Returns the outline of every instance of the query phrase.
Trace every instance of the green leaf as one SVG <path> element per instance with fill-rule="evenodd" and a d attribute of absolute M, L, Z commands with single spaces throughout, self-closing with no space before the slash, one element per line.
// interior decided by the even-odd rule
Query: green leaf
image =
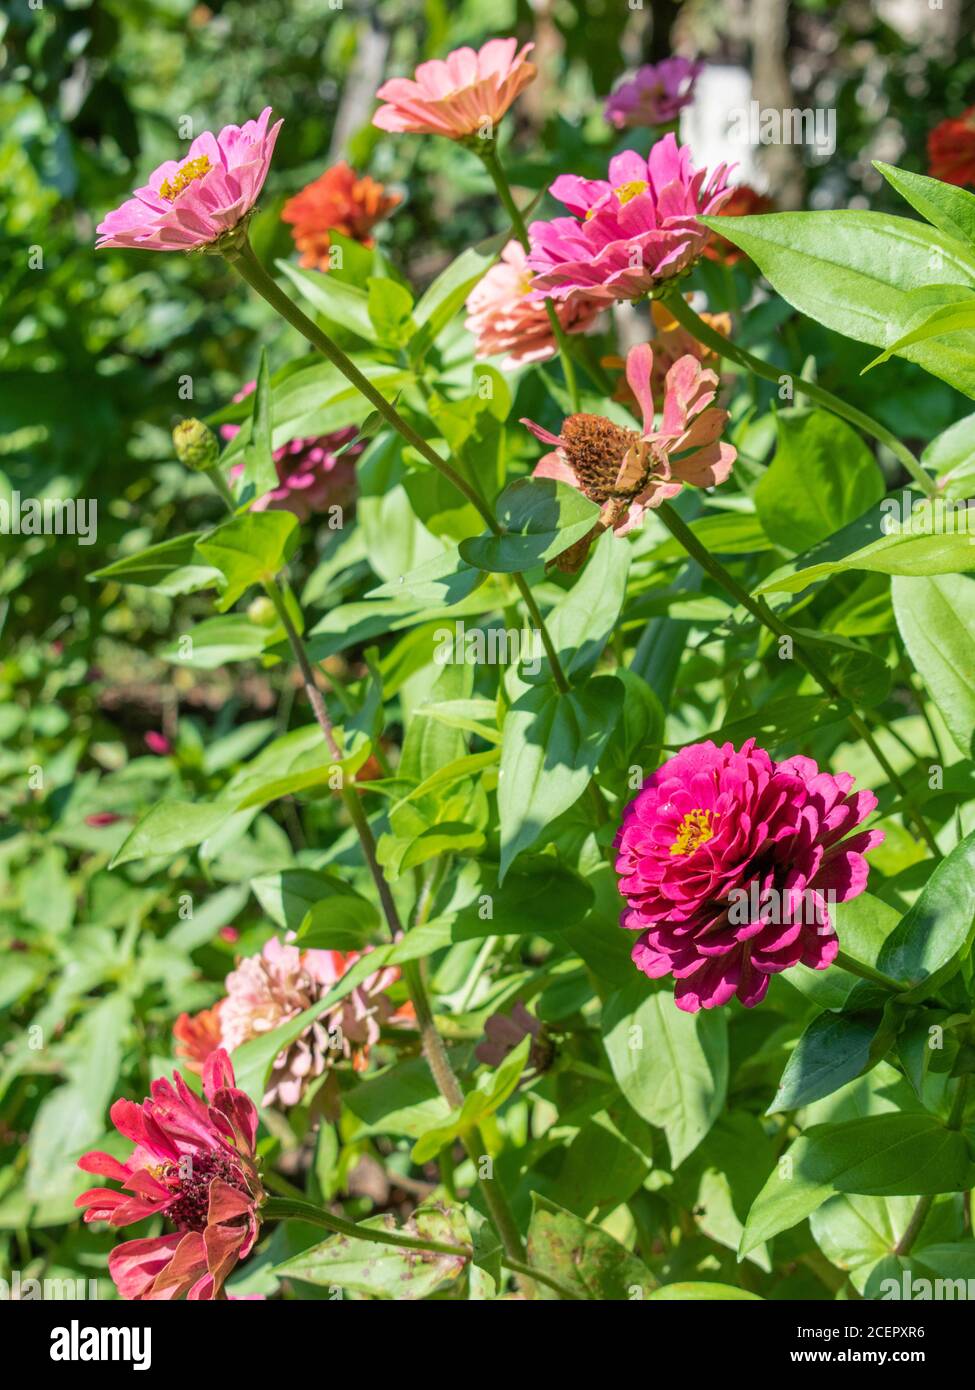
<path fill-rule="evenodd" d="M 243 494 L 249 499 L 261 496 L 278 486 L 278 477 L 272 450 L 272 418 L 270 378 L 267 350 L 262 346 L 256 386 L 253 396 L 253 405 L 250 436 L 244 450 L 244 466 L 243 481 L 245 489 L 252 488 L 252 492 Z"/>
<path fill-rule="evenodd" d="M 732 1285 L 706 1282 L 688 1282 L 666 1285 L 655 1290 L 647 1296 L 647 1301 L 763 1301 L 761 1296 Z"/>
<path fill-rule="evenodd" d="M 922 308 L 917 315 L 918 324 L 905 333 L 862 369 L 861 375 L 887 361 L 892 355 L 904 355 L 904 349 L 914 344 L 968 330 L 975 329 L 975 301 L 959 297 L 959 291 L 954 289 L 954 299 L 933 309 L 929 307 Z"/>
<path fill-rule="evenodd" d="M 313 308 L 333 324 L 349 330 L 371 343 L 376 343 L 378 339 L 370 312 L 369 295 L 363 290 L 331 274 L 305 269 L 285 260 L 277 260 L 276 266 L 294 285 Z"/>
<path fill-rule="evenodd" d="M 470 1134 L 489 1116 L 498 1110 L 514 1091 L 527 1063 L 532 1041 L 527 1035 L 496 1070 L 487 1072 L 479 1079 L 478 1088 L 465 1096 L 462 1106 L 452 1111 L 444 1121 L 424 1131 L 414 1146 L 411 1157 L 414 1163 L 421 1164 L 433 1158 L 447 1145 Z"/>
<path fill-rule="evenodd" d="M 288 511 L 268 510 L 239 515 L 222 524 L 196 544 L 197 553 L 224 576 L 224 584 L 217 607 L 225 612 L 254 584 L 269 581 L 283 568 L 297 547 L 299 536 L 299 525 L 296 517 Z"/>
<path fill-rule="evenodd" d="M 706 1135 L 724 1106 L 728 1074 L 727 1019 L 722 1011 L 702 1011 L 694 1015 L 678 1009 L 669 991 L 656 990 L 642 977 L 609 998 L 603 1008 L 603 1039 L 614 1075 L 626 1100 L 641 1117 L 665 1130 L 674 1166 L 678 1167 Z"/>
<path fill-rule="evenodd" d="M 419 606 L 447 607 L 467 597 L 484 579 L 483 572 L 462 560 L 457 550 L 453 549 L 422 564 L 415 569 L 370 591 L 366 597 L 372 599 L 403 599 Z"/>
<path fill-rule="evenodd" d="M 626 1301 L 647 1297 L 657 1282 L 645 1264 L 608 1233 L 560 1207 L 537 1192 L 532 1192 L 533 1209 L 527 1244 L 528 1261 L 534 1267 L 556 1279 L 582 1299 L 602 1301 Z M 536 1296 L 546 1300 L 559 1299 L 556 1292 L 539 1282 Z"/>
<path fill-rule="evenodd" d="M 963 244 L 975 244 L 975 195 L 966 190 L 930 177 L 899 168 L 877 160 L 873 163 L 890 185 L 930 223 Z"/>
<path fill-rule="evenodd" d="M 413 1301 L 424 1298 L 445 1284 L 452 1283 L 462 1274 L 467 1264 L 467 1257 L 429 1251 L 411 1250 L 342 1235 L 337 1235 L 275 1266 L 275 1275 L 302 1280 L 317 1286 L 342 1288 L 376 1298 Z M 400 1233 L 431 1241 L 456 1245 L 469 1244 L 470 1235 L 461 1211 L 437 1205 L 418 1207 L 402 1227 L 397 1227 L 395 1217 L 389 1212 L 358 1223 L 361 1229 Z"/>
<path fill-rule="evenodd" d="M 553 559 L 590 532 L 598 519 L 599 508 L 574 488 L 550 479 L 522 478 L 508 486 L 498 499 L 497 515 L 504 532 L 498 536 L 490 532 L 461 541 L 459 551 L 464 560 L 480 569 L 495 572 L 521 572 Z"/>
<path fill-rule="evenodd" d="M 284 635 L 281 627 L 271 630 L 254 623 L 243 613 L 204 620 L 160 650 L 159 657 L 164 661 L 193 669 L 212 670 L 229 663 L 260 658 L 269 638 L 278 639 Z"/>
<path fill-rule="evenodd" d="M 880 1023 L 878 1015 L 841 1015 L 826 1012 L 813 1020 L 803 1033 L 791 1055 L 768 1113 L 794 1109 L 830 1094 L 869 1068 L 872 1058 L 872 1048 Z"/>
<path fill-rule="evenodd" d="M 212 586 L 218 581 L 220 572 L 212 567 L 195 563 L 195 546 L 204 533 L 187 533 L 182 536 L 139 550 L 93 572 L 87 576 L 89 582 L 113 580 L 123 584 L 131 584 L 152 588 L 173 596 Z"/>
<path fill-rule="evenodd" d="M 776 414 L 778 443 L 774 458 L 755 489 L 755 504 L 761 523 L 769 537 L 784 550 L 795 551 L 801 541 L 807 544 L 822 540 L 853 520 L 885 495 L 884 479 L 866 445 L 848 423 L 825 411 L 789 411 Z"/>
<path fill-rule="evenodd" d="M 611 531 L 606 531 L 592 549 L 583 572 L 565 596 L 552 608 L 547 618 L 547 627 L 567 679 L 575 683 L 592 673 L 615 629 L 624 601 L 630 561 L 630 547 L 616 538 Z"/>
<path fill-rule="evenodd" d="M 217 803 L 170 801 L 164 801 L 152 807 L 134 828 L 113 857 L 110 868 L 141 859 L 171 857 L 183 850 L 199 846 L 231 816 L 231 808 Z"/>
<path fill-rule="evenodd" d="M 962 499 L 966 505 L 975 485 L 975 413 L 956 422 L 934 438 L 923 451 L 921 461 L 924 466 L 935 473 L 939 479 L 939 491 L 945 499 Z"/>
<path fill-rule="evenodd" d="M 380 345 L 394 349 L 405 347 L 417 330 L 412 316 L 413 299 L 407 287 L 389 279 L 370 276 L 368 280 L 367 308 L 370 320 L 375 331 L 375 339 Z"/>
<path fill-rule="evenodd" d="M 751 1208 L 742 1239 L 741 1254 L 805 1219 L 836 1191 L 882 1196 L 917 1195 L 964 1190 L 975 1182 L 975 1171 L 963 1136 L 928 1114 L 881 1114 L 845 1123 L 814 1126 L 792 1144 Z"/>
<path fill-rule="evenodd" d="M 258 876 L 250 880 L 250 887 L 265 913 L 277 926 L 290 931 L 295 930 L 304 922 L 316 904 L 329 902 L 337 897 L 357 896 L 350 887 L 334 874 L 326 871 L 296 868 Z"/>
<path fill-rule="evenodd" d="M 867 211 L 834 210 L 772 214 L 745 218 L 705 217 L 702 221 L 741 248 L 755 262 L 776 291 L 795 308 L 828 328 L 861 342 L 884 349 L 908 332 L 920 306 L 915 293 L 930 290 L 931 264 L 939 264 L 938 279 L 948 285 L 975 286 L 975 250 L 918 221 Z M 906 347 L 902 355 L 971 396 L 975 394 L 975 331 L 956 335 L 951 343 L 931 340 Z M 935 304 L 943 302 L 943 293 L 931 296 Z"/>
<path fill-rule="evenodd" d="M 938 577 L 894 578 L 892 586 L 893 607 L 899 631 L 912 662 L 944 720 L 961 754 L 966 758 L 975 755 L 975 582 L 966 576 L 947 575 Z"/>
<path fill-rule="evenodd" d="M 519 852 L 535 844 L 552 821 L 582 796 L 618 720 L 622 705 L 624 687 L 612 676 L 597 676 L 581 688 L 561 694 L 553 685 L 531 687 L 510 707 L 504 721 L 498 799 L 501 835 L 501 879 Z"/>
<path fill-rule="evenodd" d="M 414 319 L 420 330 L 410 349 L 414 360 L 419 360 L 447 325 L 463 307 L 470 292 L 495 261 L 509 238 L 507 231 L 464 251 L 434 280 L 417 303 L 414 312 Z"/>

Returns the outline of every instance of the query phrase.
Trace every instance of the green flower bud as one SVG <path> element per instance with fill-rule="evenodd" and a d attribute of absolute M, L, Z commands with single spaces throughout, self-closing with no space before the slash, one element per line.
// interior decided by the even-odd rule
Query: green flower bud
<path fill-rule="evenodd" d="M 213 432 L 201 420 L 189 418 L 178 423 L 172 431 L 172 436 L 176 454 L 180 462 L 193 471 L 206 471 L 212 469 L 218 462 L 220 451 L 219 441 Z"/>
<path fill-rule="evenodd" d="M 277 614 L 273 602 L 267 596 L 259 596 L 254 599 L 247 608 L 247 616 L 250 622 L 257 626 L 268 628 L 272 627 L 277 621 Z"/>

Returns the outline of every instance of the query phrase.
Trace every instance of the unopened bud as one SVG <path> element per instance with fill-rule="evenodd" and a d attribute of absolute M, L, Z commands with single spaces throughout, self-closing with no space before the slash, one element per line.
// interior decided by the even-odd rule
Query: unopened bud
<path fill-rule="evenodd" d="M 173 430 L 172 436 L 176 454 L 180 462 L 193 471 L 206 471 L 213 468 L 218 462 L 220 451 L 219 443 L 216 436 L 208 426 L 198 419 L 191 418 L 180 421 Z"/>
<path fill-rule="evenodd" d="M 257 626 L 268 628 L 272 627 L 277 619 L 276 610 L 272 600 L 265 596 L 259 596 L 254 599 L 247 608 L 247 616 L 250 622 Z"/>

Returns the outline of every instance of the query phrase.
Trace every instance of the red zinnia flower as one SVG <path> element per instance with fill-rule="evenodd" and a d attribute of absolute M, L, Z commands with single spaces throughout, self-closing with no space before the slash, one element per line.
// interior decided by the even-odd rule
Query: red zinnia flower
<path fill-rule="evenodd" d="M 971 106 L 960 117 L 945 119 L 929 132 L 927 145 L 930 176 L 960 186 L 975 185 L 975 106 Z"/>
<path fill-rule="evenodd" d="M 164 1216 L 176 1226 L 176 1233 L 128 1241 L 112 1250 L 108 1269 L 122 1297 L 129 1300 L 224 1299 L 223 1284 L 236 1262 L 250 1252 L 259 1233 L 259 1208 L 265 1199 L 255 1157 L 258 1114 L 250 1098 L 236 1087 L 233 1069 L 226 1051 L 218 1050 L 208 1058 L 203 1071 L 205 1102 L 191 1092 L 180 1074 L 151 1083 L 151 1097 L 138 1104 L 120 1098 L 110 1109 L 114 1126 L 136 1146 L 124 1163 L 103 1152 L 91 1151 L 78 1161 L 82 1170 L 118 1181 L 124 1189 L 94 1188 L 77 1197 L 76 1205 L 86 1208 L 84 1221 L 106 1221 L 119 1228 L 153 1216 Z"/>
<path fill-rule="evenodd" d="M 343 160 L 327 170 L 288 201 L 281 212 L 282 220 L 292 225 L 292 235 L 297 249 L 302 253 L 300 264 L 305 267 L 326 271 L 330 269 L 329 249 L 331 244 L 330 231 L 336 231 L 368 247 L 373 244 L 371 229 L 401 202 L 400 194 L 386 192 L 384 185 L 368 176 L 360 176 Z"/>

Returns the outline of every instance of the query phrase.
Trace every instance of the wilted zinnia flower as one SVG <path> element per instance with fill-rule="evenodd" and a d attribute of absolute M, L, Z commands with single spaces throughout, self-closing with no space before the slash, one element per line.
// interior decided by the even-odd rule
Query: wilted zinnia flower
<path fill-rule="evenodd" d="M 270 509 L 290 510 L 302 523 L 334 506 L 347 507 L 354 499 L 356 478 L 355 462 L 365 447 L 365 442 L 350 445 L 358 433 L 353 426 L 321 436 L 294 439 L 272 452 L 280 485 L 253 501 L 251 509 L 255 511 Z M 239 425 L 223 425 L 221 435 L 228 441 L 238 434 Z M 238 403 L 254 391 L 256 384 L 252 381 L 233 397 Z M 230 471 L 234 479 L 243 473 L 244 464 L 235 464 Z"/>
<path fill-rule="evenodd" d="M 248 121 L 243 127 L 225 126 L 217 136 L 206 130 L 194 140 L 184 160 L 164 162 L 150 176 L 149 183 L 104 219 L 97 229 L 100 235 L 96 248 L 114 247 L 168 251 L 189 251 L 207 246 L 235 228 L 250 213 L 265 182 L 282 120 L 268 130 L 271 107 L 266 107 L 257 121 Z"/>
<path fill-rule="evenodd" d="M 386 104 L 377 109 L 372 123 L 384 131 L 438 134 L 457 140 L 474 135 L 492 136 L 496 125 L 522 91 L 536 77 L 536 67 L 526 59 L 534 45 L 529 43 L 519 50 L 516 38 L 490 40 L 477 51 L 465 46 L 450 53 L 445 61 L 433 60 L 418 65 L 414 80 L 399 78 L 388 80 L 376 93 Z"/>
<path fill-rule="evenodd" d="M 929 132 L 927 145 L 930 176 L 960 186 L 975 185 L 975 106 L 971 106 L 960 117 L 945 119 Z"/>
<path fill-rule="evenodd" d="M 531 1037 L 528 1066 L 536 1072 L 543 1072 L 550 1066 L 554 1056 L 554 1047 L 539 1019 L 528 1010 L 522 1001 L 518 999 L 509 1013 L 498 1012 L 488 1017 L 484 1024 L 485 1039 L 475 1047 L 475 1058 L 482 1063 L 497 1069 L 527 1036 Z"/>
<path fill-rule="evenodd" d="M 774 210 L 774 202 L 748 185 L 740 184 L 733 187 L 730 195 L 719 211 L 720 216 L 748 216 L 764 214 Z M 707 259 L 731 265 L 747 258 L 746 253 L 725 238 L 714 232 L 712 239 L 704 248 L 703 254 Z"/>
<path fill-rule="evenodd" d="M 595 533 L 611 527 L 620 536 L 642 523 L 645 511 L 678 494 L 685 483 L 701 487 L 713 486 L 728 478 L 737 450 L 720 439 L 729 413 L 712 405 L 719 383 L 715 372 L 703 369 L 699 360 L 687 354 L 667 371 L 661 421 L 656 429 L 652 388 L 653 352 L 648 343 L 631 348 L 626 361 L 626 381 L 642 413 L 642 430 L 630 429 L 597 415 L 578 414 L 567 417 L 558 436 L 526 419 L 521 420 L 541 441 L 556 446 L 556 452 L 546 455 L 534 469 L 534 476 L 551 478 L 574 487 L 602 507 Z M 585 554 L 591 535 L 580 553 Z"/>
<path fill-rule="evenodd" d="M 112 1123 L 136 1147 L 124 1163 L 98 1150 L 84 1155 L 77 1164 L 83 1171 L 118 1181 L 123 1190 L 96 1187 L 77 1197 L 76 1205 L 86 1208 L 84 1221 L 107 1221 L 116 1228 L 159 1215 L 176 1225 L 176 1233 L 127 1241 L 109 1255 L 109 1271 L 122 1297 L 129 1300 L 216 1299 L 223 1297 L 223 1284 L 235 1263 L 250 1252 L 259 1232 L 259 1208 L 265 1196 L 254 1156 L 258 1114 L 248 1095 L 236 1088 L 233 1069 L 225 1051 L 213 1052 L 203 1071 L 205 1102 L 188 1089 L 180 1074 L 152 1082 L 150 1097 L 139 1104 L 120 1099 L 111 1108 Z"/>
<path fill-rule="evenodd" d="M 501 365 L 503 370 L 512 370 L 527 364 L 550 359 L 557 351 L 555 336 L 544 304 L 531 297 L 531 275 L 526 266 L 526 253 L 518 240 L 512 240 L 503 249 L 500 261 L 494 264 L 473 289 L 466 302 L 468 317 L 464 326 L 477 337 L 475 356 L 481 358 L 503 353 L 507 354 Z M 605 306 L 583 295 L 577 295 L 555 306 L 559 321 L 567 333 L 578 333 L 588 329 Z"/>
<path fill-rule="evenodd" d="M 286 202 L 281 214 L 282 220 L 290 224 L 296 248 L 302 253 L 300 262 L 302 266 L 326 271 L 330 269 L 330 232 L 336 231 L 368 247 L 373 245 L 372 228 L 400 203 L 400 194 L 387 192 L 382 184 L 367 176 L 359 176 L 344 160 L 327 170 Z"/>
<path fill-rule="evenodd" d="M 814 760 L 799 755 L 777 763 L 750 739 L 737 752 L 731 742 L 719 747 L 709 740 L 683 749 L 651 775 L 626 810 L 616 838 L 619 889 L 627 903 L 621 925 L 640 933 L 631 957 L 650 979 L 674 975 L 676 1006 L 690 1013 L 724 1004 L 736 995 L 747 1008 L 756 1005 L 767 992 L 770 976 L 800 963 L 822 970 L 834 960 L 839 946 L 829 914 L 829 902 L 849 900 L 865 890 L 869 870 L 863 854 L 885 838 L 879 829 L 848 835 L 878 804 L 870 791 L 853 792 L 853 776 L 821 772 Z"/>
<path fill-rule="evenodd" d="M 697 218 L 719 211 L 729 195 L 724 164 L 711 173 L 694 170 L 688 147 L 678 147 L 672 132 L 653 145 L 647 160 L 634 151 L 625 151 L 610 160 L 608 181 L 561 175 L 549 190 L 574 216 L 534 222 L 529 229 L 531 248 L 527 266 L 534 272 L 533 293 L 540 300 L 548 296 L 558 300 L 583 292 L 603 302 L 641 297 L 661 282 L 692 266 L 707 244 L 709 232 Z"/>
<path fill-rule="evenodd" d="M 669 124 L 675 120 L 681 110 L 693 100 L 693 87 L 703 65 L 674 55 L 657 64 L 641 66 L 633 76 L 620 82 L 609 97 L 605 107 L 605 119 L 619 130 L 632 127 L 651 127 Z"/>
<path fill-rule="evenodd" d="M 321 999 L 361 957 L 362 953 L 312 949 L 302 951 L 296 946 L 271 937 L 259 955 L 242 960 L 226 980 L 227 996 L 221 1003 L 220 1021 L 223 1046 L 232 1050 L 286 1022 Z M 342 1056 L 352 1061 L 354 1069 L 361 1072 L 367 1065 L 370 1047 L 379 1039 L 381 1023 L 405 1019 L 407 1010 L 395 1011 L 385 992 L 400 978 L 398 967 L 385 967 L 373 973 L 318 1019 L 276 1057 L 263 1103 L 288 1107 L 298 1104 L 309 1081 L 321 1075 L 330 1061 Z"/>

